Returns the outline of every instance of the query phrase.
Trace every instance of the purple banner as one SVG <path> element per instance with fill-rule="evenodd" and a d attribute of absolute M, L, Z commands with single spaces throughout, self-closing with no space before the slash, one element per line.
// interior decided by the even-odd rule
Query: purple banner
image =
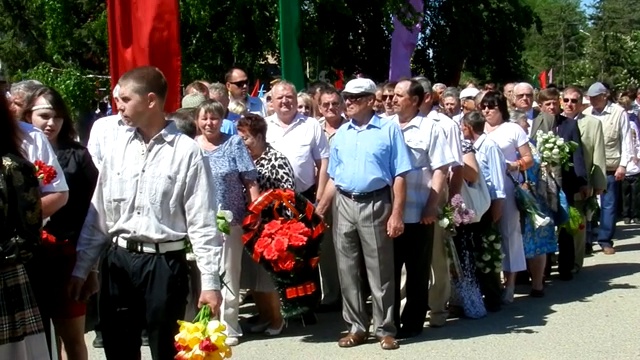
<path fill-rule="evenodd" d="M 401 78 L 406 77 L 411 77 L 411 59 L 417 43 L 419 34 L 421 29 L 421 25 L 420 21 L 408 30 L 395 15 L 393 19 L 394 27 L 394 31 L 392 35 L 389 77 L 389 81 L 396 81 Z M 407 0 L 418 13 L 422 14 L 424 10 L 424 0 Z"/>

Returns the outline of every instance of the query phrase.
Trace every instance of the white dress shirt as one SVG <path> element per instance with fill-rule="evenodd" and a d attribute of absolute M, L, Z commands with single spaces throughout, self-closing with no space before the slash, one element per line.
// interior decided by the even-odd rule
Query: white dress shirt
<path fill-rule="evenodd" d="M 57 174 L 54 180 L 49 184 L 40 186 L 41 193 L 48 193 L 65 192 L 69 190 L 66 181 L 63 170 L 59 164 L 56 154 L 43 132 L 36 128 L 32 125 L 21 121 L 18 121 L 19 127 L 23 134 L 21 148 L 26 154 L 29 161 L 34 162 L 38 160 L 42 161 L 46 164 L 55 168 Z"/>
<path fill-rule="evenodd" d="M 166 127 L 146 145 L 137 131 L 131 128 L 126 130 L 124 136 L 119 136 L 116 144 L 105 157 L 89 211 L 79 238 L 77 248 L 78 255 L 73 275 L 84 279 L 100 256 L 102 249 L 116 237 L 126 240 L 148 243 L 160 243 L 182 240 L 188 236 L 201 272 L 203 290 L 219 290 L 221 285 L 219 277 L 223 240 L 217 229 L 215 191 L 208 164 L 196 142 L 178 131 L 173 122 L 168 122 Z"/>
<path fill-rule="evenodd" d="M 89 139 L 87 144 L 87 148 L 97 169 L 100 170 L 104 157 L 112 151 L 113 144 L 116 142 L 118 135 L 124 132 L 128 127 L 121 118 L 122 117 L 118 114 L 97 119 L 93 124 L 90 133 Z"/>
<path fill-rule="evenodd" d="M 443 130 L 448 144 L 455 161 L 451 166 L 463 166 L 464 164 L 463 160 L 461 136 L 461 130 L 454 120 L 453 120 L 446 115 L 436 110 L 432 110 L 427 114 L 426 118 L 433 121 L 439 125 Z"/>
<path fill-rule="evenodd" d="M 444 130 L 433 121 L 429 121 L 424 116 L 418 115 L 401 128 L 411 158 L 412 170 L 405 175 L 406 189 L 406 199 L 403 222 L 408 224 L 420 222 L 423 210 L 429 199 L 433 170 L 456 162 L 448 145 Z M 400 125 L 398 116 L 395 115 L 390 119 Z"/>
<path fill-rule="evenodd" d="M 316 184 L 316 166 L 315 161 L 329 158 L 329 148 L 327 140 L 323 130 L 318 121 L 298 113 L 289 125 L 285 127 L 278 121 L 277 113 L 266 118 L 267 128 L 266 141 L 273 147 L 287 158 L 292 166 L 294 171 L 297 192 L 304 192 Z"/>

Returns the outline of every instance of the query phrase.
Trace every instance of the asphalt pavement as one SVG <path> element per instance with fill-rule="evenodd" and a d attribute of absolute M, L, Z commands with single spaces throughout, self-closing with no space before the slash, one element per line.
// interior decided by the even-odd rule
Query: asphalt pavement
<path fill-rule="evenodd" d="M 585 267 L 572 281 L 564 282 L 554 276 L 547 284 L 545 298 L 529 298 L 527 286 L 518 287 L 514 303 L 482 319 L 449 319 L 446 326 L 439 328 L 426 327 L 420 337 L 402 342 L 399 350 L 383 351 L 375 341 L 352 349 L 342 349 L 337 346 L 337 341 L 345 327 L 340 313 L 319 314 L 318 325 L 303 327 L 300 321 L 291 321 L 281 336 L 272 338 L 253 335 L 245 336 L 240 344 L 233 349 L 233 359 L 281 360 L 286 359 L 455 359 L 563 359 L 640 359 L 640 290 L 640 225 L 619 225 L 616 247 L 617 253 L 611 256 L 603 255 L 597 245 L 595 254 L 585 259 Z M 101 349 L 92 349 L 93 332 L 85 336 L 90 349 L 90 360 L 106 359 Z M 148 348 L 142 348 L 143 360 L 151 360 Z"/>

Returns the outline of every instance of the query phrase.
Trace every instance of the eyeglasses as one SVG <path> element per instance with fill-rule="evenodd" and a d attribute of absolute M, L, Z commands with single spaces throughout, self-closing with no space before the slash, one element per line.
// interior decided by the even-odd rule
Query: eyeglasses
<path fill-rule="evenodd" d="M 343 99 L 346 101 L 355 102 L 369 95 L 367 94 L 343 94 Z"/>
<path fill-rule="evenodd" d="M 266 99 L 267 102 L 271 102 L 272 101 L 272 97 L 271 96 L 267 96 Z"/>
<path fill-rule="evenodd" d="M 323 108 L 327 108 L 333 107 L 335 108 L 340 106 L 340 103 L 338 102 L 326 102 L 319 105 Z"/>
<path fill-rule="evenodd" d="M 517 94 L 515 95 L 517 99 L 526 98 L 524 97 L 529 98 L 533 98 L 533 94 L 532 93 L 529 93 L 525 94 Z"/>
<path fill-rule="evenodd" d="M 576 104 L 578 103 L 578 99 L 575 99 L 563 98 L 563 102 L 565 103 L 569 103 Z"/>
<path fill-rule="evenodd" d="M 245 86 L 248 85 L 249 81 L 247 80 L 239 80 L 241 81 L 232 82 L 228 82 L 240 88 Z"/>
<path fill-rule="evenodd" d="M 484 110 L 485 108 L 490 110 L 494 110 L 497 106 L 496 104 L 486 103 L 485 104 L 481 104 L 481 110 Z"/>

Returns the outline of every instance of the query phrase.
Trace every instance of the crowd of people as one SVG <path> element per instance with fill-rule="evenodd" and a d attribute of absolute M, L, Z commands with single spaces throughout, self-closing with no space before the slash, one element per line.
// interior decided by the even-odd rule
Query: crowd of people
<path fill-rule="evenodd" d="M 269 274 L 244 251 L 242 221 L 247 214 L 247 205 L 269 189 L 291 189 L 305 197 L 329 226 L 323 236 L 319 266 L 319 307 L 302 315 L 305 325 L 315 324 L 317 311 L 341 312 L 348 330 L 338 341 L 338 347 L 356 347 L 374 336 L 383 350 L 398 349 L 400 340 L 421 335 L 425 324 L 442 328 L 452 314 L 478 318 L 513 303 L 516 283 L 530 284 L 530 297 L 543 297 L 555 262 L 559 279 L 569 281 L 579 272 L 594 243 L 611 256 L 620 199 L 624 223 L 640 223 L 640 143 L 637 114 L 640 107 L 640 92 L 621 95 L 615 102 L 611 90 L 597 82 L 585 90 L 576 86 L 536 90 L 528 83 L 507 83 L 501 92 L 492 83 L 479 90 L 473 83 L 462 89 L 434 83 L 421 76 L 376 84 L 363 76 L 350 80 L 341 91 L 319 81 L 300 92 L 288 81 L 277 81 L 263 98 L 248 96 L 248 75 L 240 68 L 230 69 L 222 83 L 194 82 L 186 87 L 181 109 L 167 115 L 164 110 L 168 82 L 155 67 L 139 67 L 124 74 L 114 88 L 115 114 L 96 120 L 85 144 L 78 138 L 71 115 L 58 91 L 31 80 L 13 84 L 7 102 L 0 102 L 0 224 L 3 236 L 0 248 L 0 359 L 49 359 L 52 351 L 71 360 L 88 359 L 84 338 L 87 304 L 96 292 L 99 319 L 94 346 L 103 348 L 108 359 L 139 359 L 141 344 L 149 345 L 153 359 L 174 359 L 177 322 L 206 305 L 226 325 L 227 345 L 236 346 L 245 332 L 276 336 L 286 330 L 279 294 Z M 576 145 L 570 155 L 570 166 L 550 170 L 537 146 L 539 130 Z M 443 214 L 456 200 L 472 211 L 471 220 L 450 226 Z M 531 193 L 545 221 L 541 223 L 524 213 L 516 195 L 523 189 Z M 558 220 L 562 207 L 576 209 L 584 226 L 574 233 Z M 221 208 L 232 213 L 228 235 L 218 230 L 214 219 Z M 250 296 L 258 313 L 241 326 L 239 308 Z M 590 215 L 590 203 L 599 202 L 599 217 Z"/>

